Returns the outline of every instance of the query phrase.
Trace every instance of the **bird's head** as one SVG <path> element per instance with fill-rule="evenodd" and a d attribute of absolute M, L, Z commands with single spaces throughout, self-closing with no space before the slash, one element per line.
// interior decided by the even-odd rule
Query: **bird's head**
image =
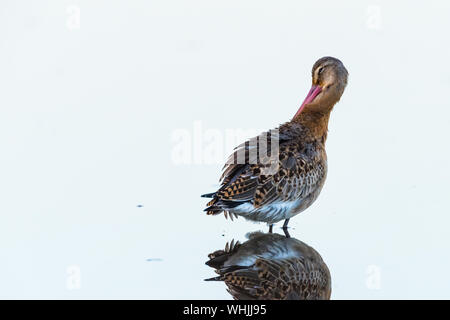
<path fill-rule="evenodd" d="M 348 72 L 341 61 L 332 57 L 323 57 L 315 63 L 312 69 L 312 86 L 304 101 L 294 117 L 297 117 L 302 111 L 306 109 L 323 113 L 328 113 L 339 100 L 342 95 L 347 84 Z"/>

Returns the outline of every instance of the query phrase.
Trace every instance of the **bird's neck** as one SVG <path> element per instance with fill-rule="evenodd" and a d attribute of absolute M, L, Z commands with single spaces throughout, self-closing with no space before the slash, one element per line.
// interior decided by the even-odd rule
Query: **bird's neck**
<path fill-rule="evenodd" d="M 311 110 L 310 108 L 306 108 L 291 121 L 299 124 L 303 127 L 306 128 L 311 137 L 316 140 L 320 140 L 324 143 L 326 141 L 328 129 L 328 125 L 331 109 L 326 111 L 316 110 Z"/>

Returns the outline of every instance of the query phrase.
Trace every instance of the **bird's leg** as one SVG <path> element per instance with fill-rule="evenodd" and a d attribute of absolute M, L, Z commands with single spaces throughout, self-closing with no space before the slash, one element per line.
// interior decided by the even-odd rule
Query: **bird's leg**
<path fill-rule="evenodd" d="M 289 238 L 290 238 L 290 234 L 288 232 L 288 227 L 289 219 L 286 219 L 284 223 L 282 228 L 284 232 L 286 237 Z"/>
<path fill-rule="evenodd" d="M 269 227 L 269 233 L 273 233 L 273 224 L 270 224 Z"/>

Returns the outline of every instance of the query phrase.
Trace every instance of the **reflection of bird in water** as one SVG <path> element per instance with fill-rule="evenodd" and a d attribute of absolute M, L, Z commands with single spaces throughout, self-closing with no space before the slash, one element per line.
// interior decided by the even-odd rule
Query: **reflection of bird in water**
<path fill-rule="evenodd" d="M 207 205 L 206 211 L 208 215 L 216 215 L 223 212 L 226 217 L 240 216 L 253 221 L 267 222 L 270 226 L 279 221 L 286 220 L 283 228 L 287 228 L 287 224 L 290 218 L 308 208 L 318 197 L 325 181 L 327 170 L 327 158 L 325 149 L 330 113 L 334 106 L 340 99 L 347 84 L 348 73 L 342 62 L 335 58 L 325 57 L 318 60 L 312 68 L 312 86 L 307 96 L 292 120 L 283 124 L 277 129 L 262 134 L 238 146 L 225 165 L 221 180 L 221 187 L 215 192 L 203 195 L 212 199 Z"/>
<path fill-rule="evenodd" d="M 331 290 L 331 277 L 328 268 L 317 251 L 299 240 L 277 234 L 256 232 L 248 235 L 249 240 L 241 244 L 233 241 L 225 246 L 225 250 L 219 250 L 209 254 L 210 260 L 205 263 L 209 266 L 215 268 L 219 276 L 208 279 L 206 281 L 224 281 L 228 288 L 227 290 L 236 300 L 262 300 L 266 299 L 281 300 L 321 300 L 330 298 Z"/>

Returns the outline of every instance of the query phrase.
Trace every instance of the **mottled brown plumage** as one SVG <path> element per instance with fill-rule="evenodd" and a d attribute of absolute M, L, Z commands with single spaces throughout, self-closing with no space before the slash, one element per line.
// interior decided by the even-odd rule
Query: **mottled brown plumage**
<path fill-rule="evenodd" d="M 337 59 L 330 57 L 325 57 L 318 60 L 314 65 L 312 71 L 312 87 L 308 95 L 292 120 L 274 129 L 253 138 L 237 147 L 226 163 L 221 179 L 221 186 L 217 192 L 204 195 L 212 198 L 205 210 L 207 214 L 214 215 L 222 212 L 233 217 L 242 216 L 249 220 L 266 222 L 271 225 L 285 218 L 286 222 L 293 216 L 308 208 L 317 198 L 324 184 L 327 172 L 327 159 L 325 148 L 330 113 L 333 107 L 339 100 L 346 86 L 348 74 L 342 63 Z"/>
<path fill-rule="evenodd" d="M 329 270 L 318 252 L 299 240 L 282 236 L 278 234 L 266 234 L 257 232 L 249 235 L 249 240 L 241 244 L 232 242 L 230 246 L 227 242 L 224 250 L 215 251 L 209 255 L 210 260 L 206 264 L 214 268 L 218 276 L 206 280 L 213 281 L 224 281 L 227 286 L 227 290 L 236 300 L 320 300 L 329 299 L 331 294 L 331 278 Z"/>

